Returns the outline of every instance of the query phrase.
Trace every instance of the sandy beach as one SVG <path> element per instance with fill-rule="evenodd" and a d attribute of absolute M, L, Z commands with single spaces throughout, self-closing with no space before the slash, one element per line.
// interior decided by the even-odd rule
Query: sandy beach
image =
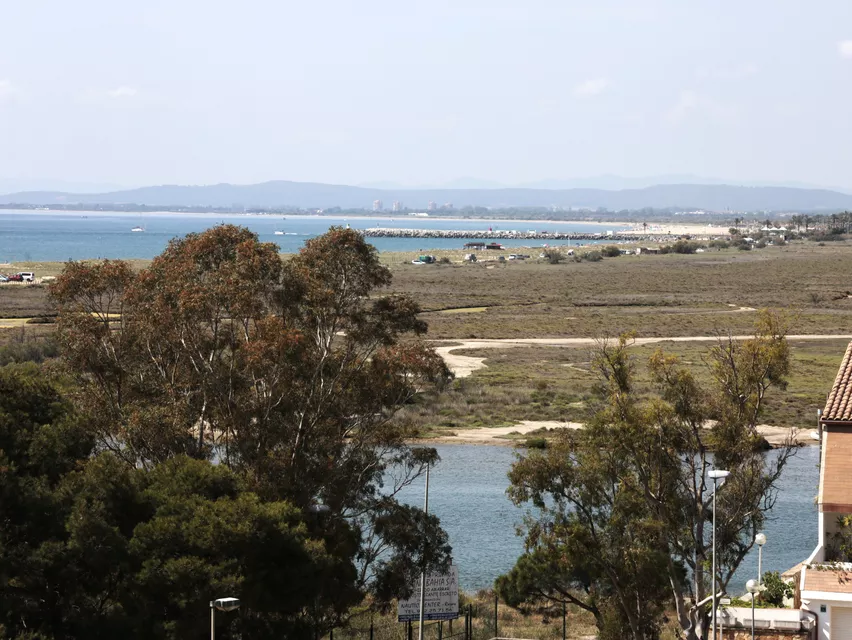
<path fill-rule="evenodd" d="M 561 429 L 569 429 L 574 430 L 584 428 L 584 424 L 576 422 L 544 421 L 523 420 L 514 425 L 507 427 L 480 428 L 460 430 L 452 435 L 429 438 L 427 442 L 451 444 L 468 444 L 506 446 L 514 446 L 520 442 L 510 436 L 525 435 L 543 428 L 550 430 Z M 819 443 L 812 438 L 808 430 L 797 430 L 771 425 L 761 424 L 756 427 L 758 433 L 764 437 L 771 447 L 780 447 L 791 441 L 800 446 L 815 446 Z"/>
<path fill-rule="evenodd" d="M 705 225 L 696 223 L 674 224 L 659 223 L 649 224 L 644 228 L 642 224 L 630 223 L 628 230 L 618 232 L 627 235 L 666 236 L 664 235 L 679 236 L 685 235 L 698 236 L 728 236 L 730 227 L 721 225 Z"/>

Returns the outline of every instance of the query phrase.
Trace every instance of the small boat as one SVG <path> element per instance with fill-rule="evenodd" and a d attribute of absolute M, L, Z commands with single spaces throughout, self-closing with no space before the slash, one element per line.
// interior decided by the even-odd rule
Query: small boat
<path fill-rule="evenodd" d="M 141 226 L 136 226 L 131 229 L 131 232 L 144 232 L 145 230 L 145 228 Z"/>
<path fill-rule="evenodd" d="M 274 230 L 274 235 L 285 235 L 285 232 L 280 230 L 276 230 L 275 232 Z"/>

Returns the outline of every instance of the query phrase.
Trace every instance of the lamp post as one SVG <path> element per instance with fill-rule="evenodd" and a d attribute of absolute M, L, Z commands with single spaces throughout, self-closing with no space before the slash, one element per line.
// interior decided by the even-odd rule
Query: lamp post
<path fill-rule="evenodd" d="M 751 638 L 754 640 L 755 636 L 755 598 L 760 589 L 759 585 L 756 580 L 751 579 L 747 581 L 746 586 L 747 591 L 751 594 L 751 606 L 752 610 L 751 625 Z"/>
<path fill-rule="evenodd" d="M 210 602 L 211 622 L 211 640 L 215 640 L 215 612 L 217 609 L 224 612 L 234 611 L 240 607 L 240 600 L 232 597 L 225 597 Z"/>
<path fill-rule="evenodd" d="M 717 604 L 717 599 L 716 578 L 717 574 L 716 569 L 716 502 L 717 484 L 719 480 L 723 481 L 730 473 L 729 471 L 717 469 L 713 469 L 708 472 L 708 476 L 713 479 L 713 491 L 712 514 L 713 521 L 712 526 L 712 636 L 713 640 L 717 639 L 716 628 Z"/>
<path fill-rule="evenodd" d="M 424 636 L 425 599 L 426 579 L 426 570 L 423 566 L 421 576 L 421 585 L 419 607 L 419 627 L 418 636 L 419 640 L 423 640 Z M 429 480 L 430 465 L 428 463 L 426 467 L 425 486 L 424 509 L 424 515 L 428 515 Z M 425 538 L 423 542 L 425 548 Z"/>
<path fill-rule="evenodd" d="M 758 585 L 762 585 L 762 551 L 763 545 L 765 545 L 767 540 L 766 535 L 760 531 L 755 537 L 755 543 L 759 546 L 758 565 L 758 575 L 757 577 Z"/>

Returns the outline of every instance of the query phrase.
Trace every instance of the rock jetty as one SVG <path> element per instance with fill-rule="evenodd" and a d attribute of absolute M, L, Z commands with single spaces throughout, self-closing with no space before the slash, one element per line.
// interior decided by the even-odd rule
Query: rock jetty
<path fill-rule="evenodd" d="M 596 241 L 608 240 L 617 241 L 625 241 L 645 239 L 638 235 L 595 233 L 532 231 L 502 230 L 445 230 L 423 229 L 381 228 L 376 227 L 360 231 L 366 237 L 397 238 L 435 238 L 458 239 L 499 239 L 510 240 L 514 239 L 547 240 L 573 240 Z"/>

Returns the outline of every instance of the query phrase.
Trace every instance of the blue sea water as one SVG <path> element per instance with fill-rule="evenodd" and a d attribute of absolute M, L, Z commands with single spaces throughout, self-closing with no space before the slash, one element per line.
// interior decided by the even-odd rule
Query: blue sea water
<path fill-rule="evenodd" d="M 262 241 L 277 243 L 283 253 L 297 253 L 306 239 L 322 234 L 332 225 L 349 225 L 357 230 L 375 227 L 456 230 L 486 230 L 490 227 L 495 229 L 525 231 L 532 229 L 539 230 L 597 233 L 625 228 L 620 225 L 608 227 L 588 223 L 543 221 L 534 223 L 513 221 L 453 220 L 404 216 L 399 218 L 288 216 L 236 214 L 203 214 L 167 213 L 145 214 L 102 212 L 69 212 L 0 210 L 0 262 L 29 261 L 64 261 L 69 259 L 132 258 L 150 259 L 159 254 L 171 239 L 193 232 L 199 232 L 221 223 L 242 225 L 257 233 Z M 461 249 L 464 239 L 371 238 L 370 242 L 381 251 L 413 251 Z M 506 246 L 541 246 L 543 241 L 517 240 L 500 240 Z M 134 226 L 144 227 L 145 232 L 131 232 Z M 279 230 L 286 235 L 275 235 Z M 567 240 L 557 244 L 570 244 Z"/>
<path fill-rule="evenodd" d="M 523 539 L 515 535 L 516 527 L 522 523 L 525 510 L 514 506 L 505 494 L 509 484 L 507 474 L 516 454 L 511 447 L 472 445 L 437 445 L 441 460 L 430 476 L 429 511 L 439 516 L 453 548 L 454 561 L 459 567 L 460 587 L 469 592 L 491 587 L 495 578 L 510 569 L 523 550 Z M 814 501 L 818 485 L 819 447 L 807 447 L 798 450 L 785 468 L 781 479 L 776 503 L 769 515 L 765 530 L 767 541 L 763 551 L 763 570 L 783 572 L 809 557 L 817 542 L 817 513 Z M 757 548 L 743 562 L 728 591 L 734 594 L 744 593 L 745 581 L 757 575 Z M 423 486 L 421 482 L 405 491 L 401 499 L 411 504 L 422 506 Z"/>

